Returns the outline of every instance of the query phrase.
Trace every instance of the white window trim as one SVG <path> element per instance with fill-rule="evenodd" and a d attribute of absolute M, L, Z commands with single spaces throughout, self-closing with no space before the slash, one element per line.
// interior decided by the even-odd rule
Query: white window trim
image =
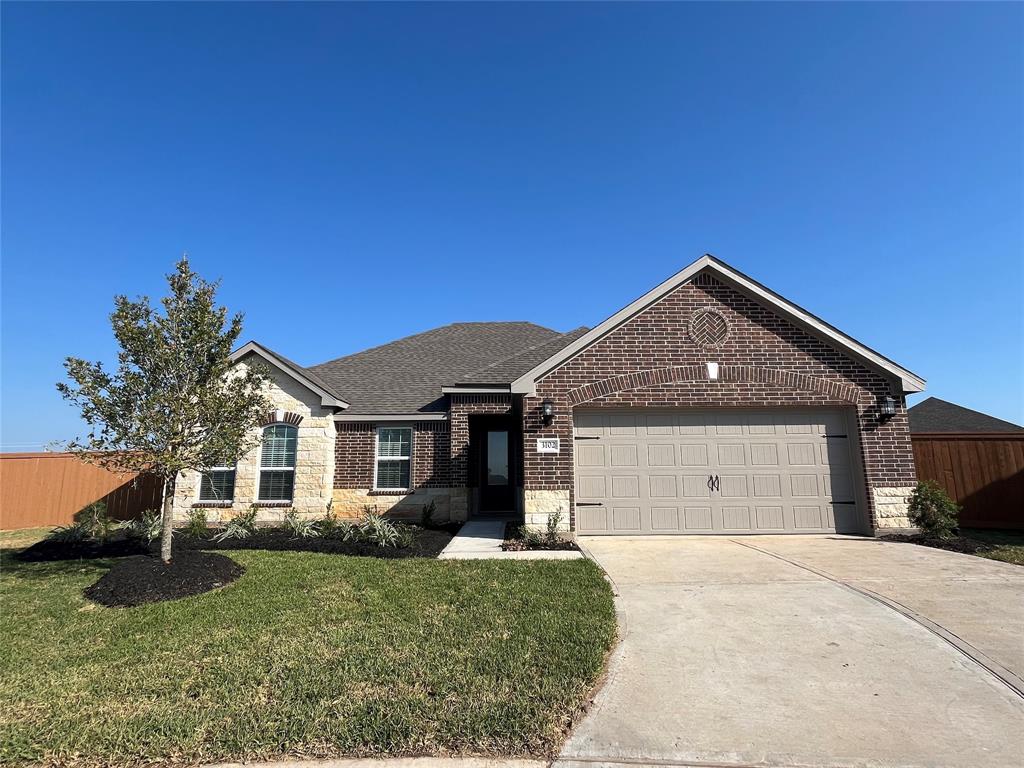
<path fill-rule="evenodd" d="M 296 460 L 298 456 L 298 448 L 299 430 L 297 426 L 283 421 L 263 425 L 261 429 L 261 439 L 258 458 L 258 471 L 256 475 L 255 500 L 257 504 L 293 504 L 295 497 L 295 490 L 296 466 L 286 466 L 266 467 L 262 466 L 262 453 L 263 447 L 262 436 L 268 428 L 280 425 L 288 426 L 296 430 Z M 265 472 L 280 471 L 291 471 L 293 475 L 293 481 L 290 499 L 264 499 L 260 497 L 261 476 Z"/>
<path fill-rule="evenodd" d="M 374 435 L 374 448 L 373 491 L 378 492 L 399 494 L 411 491 L 414 486 L 413 469 L 413 457 L 415 450 L 414 444 L 415 440 L 415 429 L 411 423 L 392 423 L 384 425 L 377 425 Z M 378 472 L 379 464 L 382 460 L 401 461 L 409 460 L 409 487 L 401 488 L 381 488 L 378 484 Z M 408 457 L 380 457 L 379 452 L 381 431 L 386 429 L 406 429 L 410 430 L 409 453 Z"/>
<path fill-rule="evenodd" d="M 199 482 L 196 488 L 196 497 L 195 502 L 198 504 L 224 504 L 233 503 L 237 486 L 238 475 L 237 474 L 237 464 L 233 466 L 217 466 L 208 468 L 199 472 Z M 219 471 L 235 471 L 235 481 L 233 485 L 232 499 L 202 499 L 202 490 L 203 476 L 209 473 Z"/>

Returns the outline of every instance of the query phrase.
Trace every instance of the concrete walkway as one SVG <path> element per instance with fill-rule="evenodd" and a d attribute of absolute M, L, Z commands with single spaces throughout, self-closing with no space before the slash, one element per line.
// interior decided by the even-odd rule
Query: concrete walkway
<path fill-rule="evenodd" d="M 890 768 L 1019 768 L 1024 752 L 1024 697 L 1014 686 L 1024 661 L 1024 567 L 909 545 L 853 537 L 702 537 L 586 538 L 583 543 L 616 582 L 622 636 L 604 685 L 587 716 L 572 733 L 557 764 L 565 768 L 625 764 Z"/>
<path fill-rule="evenodd" d="M 506 521 L 502 520 L 473 520 L 464 524 L 437 558 L 440 559 L 497 559 L 520 560 L 557 559 L 577 559 L 583 556 L 581 552 L 572 550 L 557 550 L 511 551 L 507 552 L 502 550 Z"/>

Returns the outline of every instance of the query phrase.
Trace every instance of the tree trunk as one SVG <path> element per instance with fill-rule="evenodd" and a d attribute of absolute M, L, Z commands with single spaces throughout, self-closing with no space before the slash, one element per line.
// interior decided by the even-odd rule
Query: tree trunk
<path fill-rule="evenodd" d="M 176 475 L 173 475 L 165 480 L 162 515 L 161 546 L 161 559 L 166 564 L 170 564 L 172 557 L 173 511 L 174 492 Z"/>

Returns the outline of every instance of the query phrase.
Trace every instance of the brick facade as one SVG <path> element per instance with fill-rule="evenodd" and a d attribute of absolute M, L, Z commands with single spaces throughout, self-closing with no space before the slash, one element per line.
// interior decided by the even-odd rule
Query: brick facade
<path fill-rule="evenodd" d="M 914 485 L 915 475 L 905 404 L 897 385 L 870 368 L 821 341 L 708 274 L 700 274 L 539 380 L 536 395 L 524 398 L 524 486 L 526 490 L 568 492 L 570 500 L 573 492 L 573 445 L 572 408 L 584 405 L 591 407 L 706 407 L 847 406 L 856 409 L 872 527 L 884 526 L 876 508 L 877 489 L 898 489 Z M 687 334 L 688 322 L 695 312 L 710 308 L 726 319 L 729 334 L 717 346 L 699 345 Z M 878 420 L 877 398 L 891 394 L 898 401 L 897 415 L 886 421 Z M 537 454 L 535 437 L 559 437 L 564 448 L 559 454 Z M 539 406 L 545 398 L 555 402 L 556 415 L 551 425 L 543 426 Z M 720 363 L 719 380 L 710 381 L 705 363 Z"/>
<path fill-rule="evenodd" d="M 336 426 L 334 488 L 373 488 L 376 432 L 378 424 L 359 422 L 338 422 Z M 445 488 L 452 486 L 449 424 L 445 422 L 414 422 L 413 426 L 412 483 L 415 488 Z"/>

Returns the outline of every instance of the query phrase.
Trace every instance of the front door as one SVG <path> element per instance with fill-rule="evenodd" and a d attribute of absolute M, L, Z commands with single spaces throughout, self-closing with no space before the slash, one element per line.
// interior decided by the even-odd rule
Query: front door
<path fill-rule="evenodd" d="M 514 498 L 514 479 L 510 431 L 499 425 L 482 425 L 478 433 L 479 441 L 479 508 L 481 512 L 511 511 L 515 509 Z"/>

